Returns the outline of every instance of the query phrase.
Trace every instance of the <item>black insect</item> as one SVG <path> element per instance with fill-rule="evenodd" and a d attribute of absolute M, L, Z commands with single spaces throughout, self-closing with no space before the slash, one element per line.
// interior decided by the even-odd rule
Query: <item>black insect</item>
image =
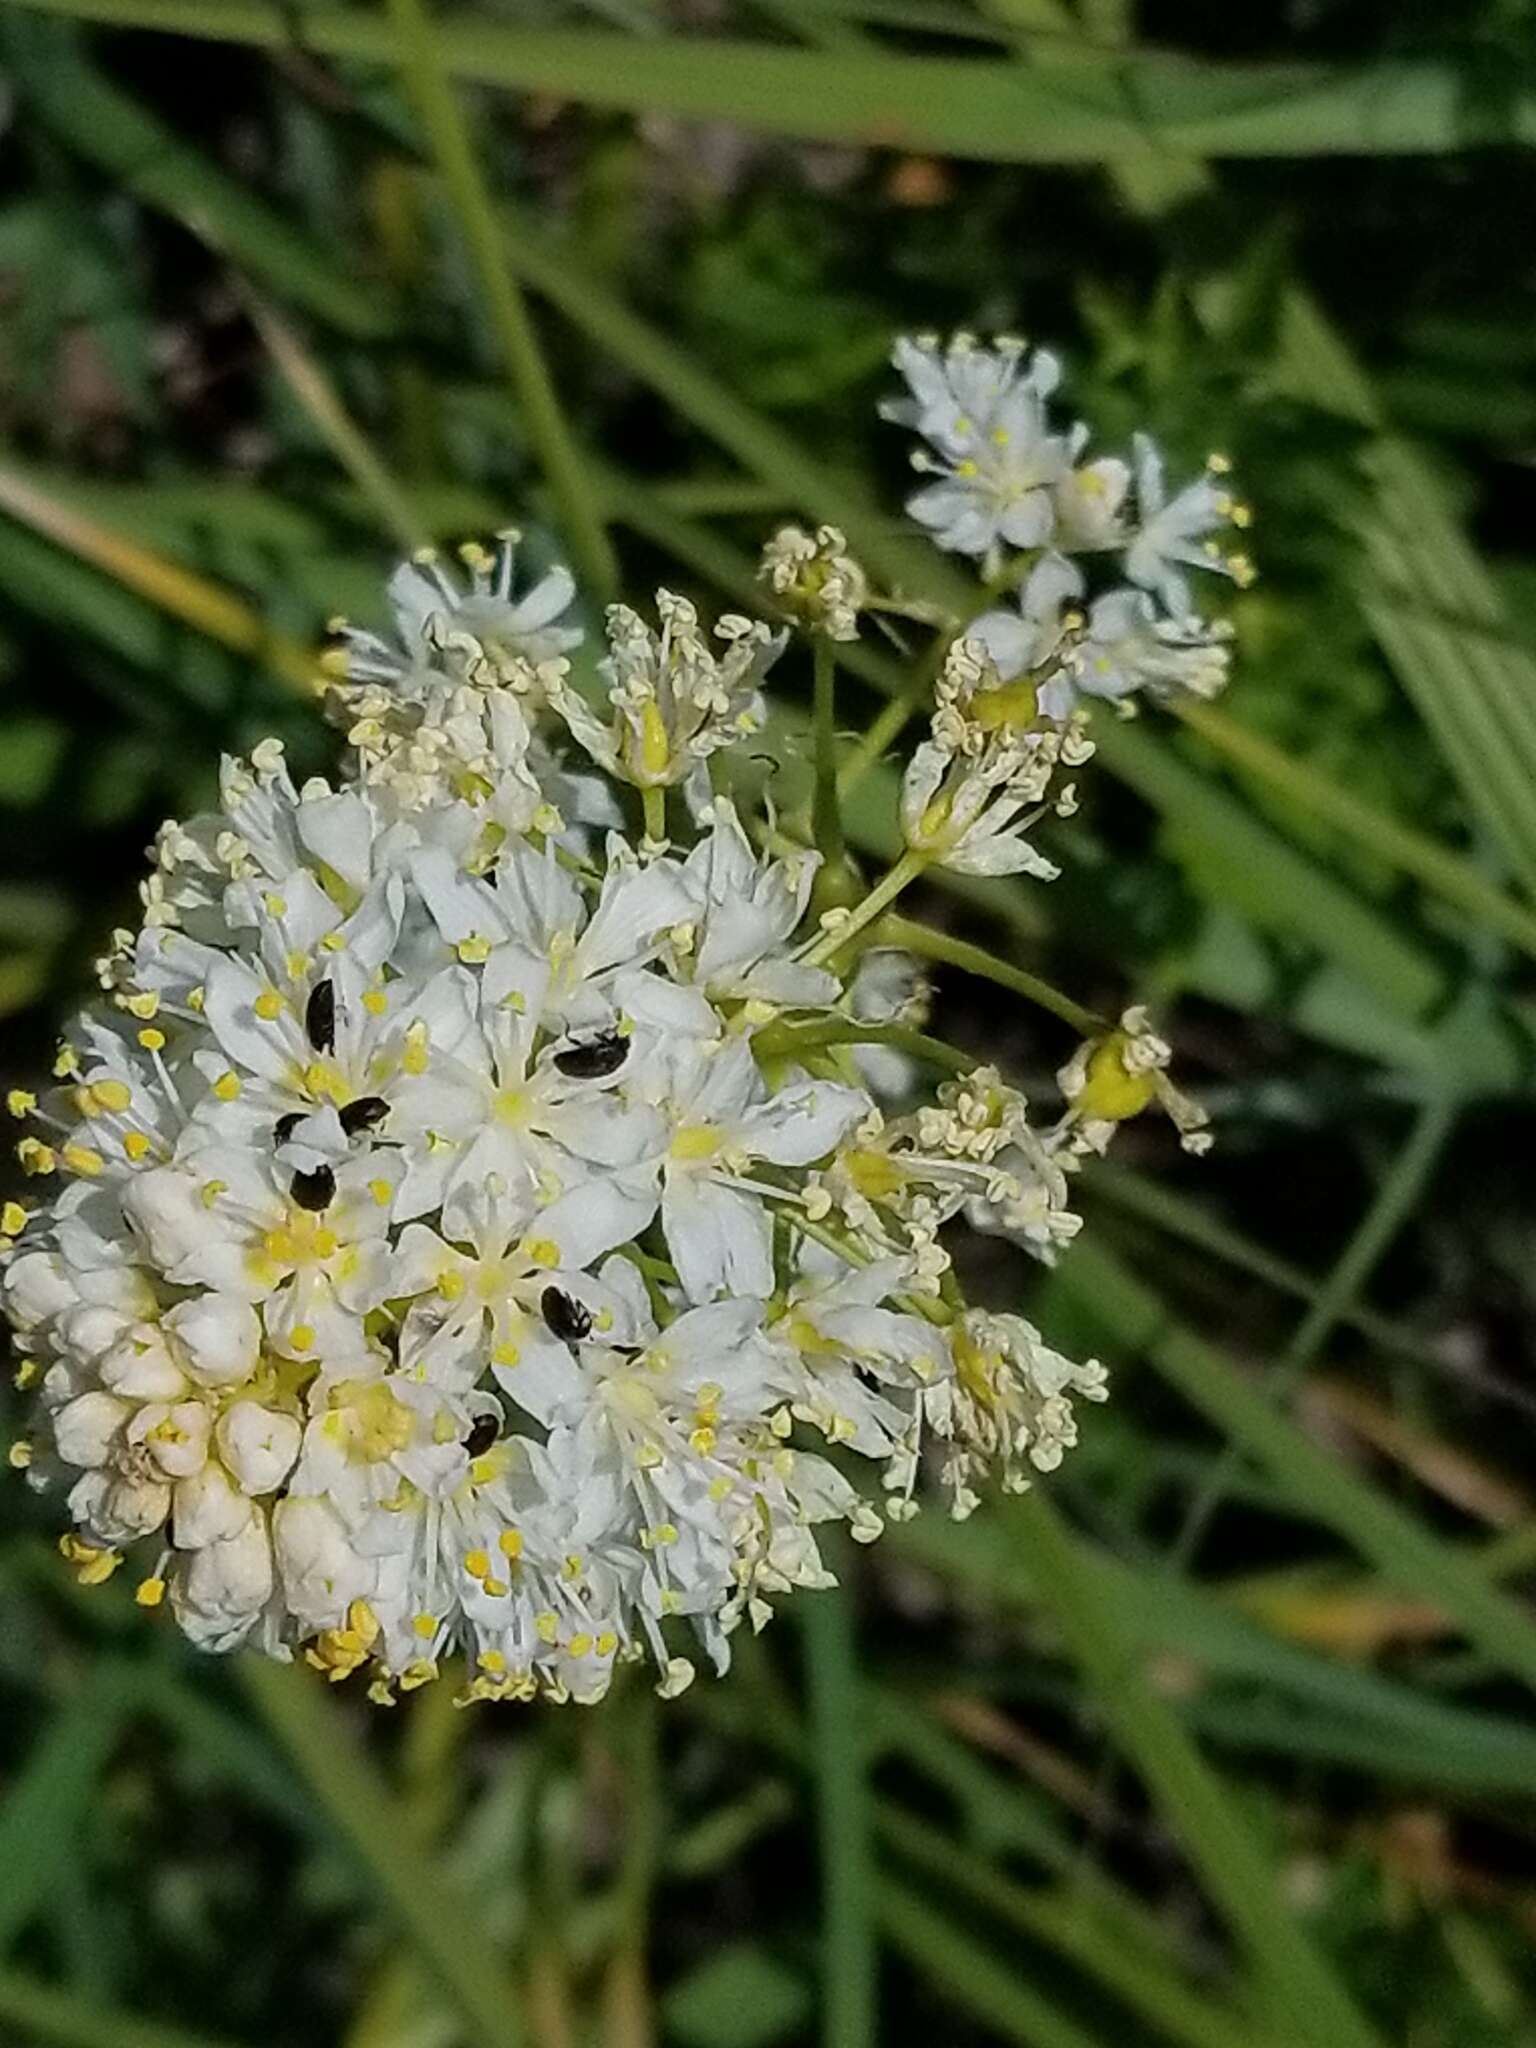
<path fill-rule="evenodd" d="M 273 1141 L 276 1148 L 286 1144 L 298 1125 L 304 1119 L 305 1111 L 287 1112 L 276 1121 L 273 1131 Z"/>
<path fill-rule="evenodd" d="M 290 1194 L 293 1201 L 303 1209 L 316 1213 L 326 1210 L 336 1194 L 336 1175 L 329 1166 L 323 1164 L 311 1172 L 295 1172 L 290 1183 Z"/>
<path fill-rule="evenodd" d="M 629 1048 L 628 1040 L 618 1032 L 610 1030 L 593 1039 L 572 1046 L 554 1055 L 554 1064 L 561 1073 L 572 1079 L 600 1079 L 613 1074 L 626 1060 Z"/>
<path fill-rule="evenodd" d="M 559 1288 L 550 1285 L 542 1291 L 541 1310 L 546 1325 L 556 1337 L 567 1343 L 575 1343 L 587 1337 L 593 1326 L 593 1314 L 581 1303 Z"/>
<path fill-rule="evenodd" d="M 389 1114 L 390 1105 L 383 1097 L 366 1096 L 355 1099 L 344 1106 L 338 1114 L 344 1132 L 349 1138 L 371 1130 Z"/>
<path fill-rule="evenodd" d="M 315 984 L 308 997 L 305 1012 L 305 1031 L 311 1045 L 317 1052 L 324 1054 L 333 1050 L 335 1041 L 336 1013 L 336 1001 L 334 985 L 327 979 Z"/>
<path fill-rule="evenodd" d="M 496 1441 L 499 1433 L 499 1421 L 494 1415 L 483 1415 L 475 1419 L 462 1441 L 463 1447 L 470 1458 L 478 1458 L 491 1448 Z"/>

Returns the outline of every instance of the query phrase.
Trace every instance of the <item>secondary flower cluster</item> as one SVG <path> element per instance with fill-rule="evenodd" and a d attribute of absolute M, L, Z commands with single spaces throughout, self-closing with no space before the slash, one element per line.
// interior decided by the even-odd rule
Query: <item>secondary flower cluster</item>
<path fill-rule="evenodd" d="M 1051 1257 L 1075 1232 L 1071 1170 L 1156 1096 L 1198 1145 L 1200 1115 L 1166 1083 L 1167 1052 L 1139 1011 L 1090 1038 L 1063 1074 L 1061 1114 L 1037 1128 L 1020 1093 L 987 1067 L 896 1104 L 911 972 L 863 942 L 891 876 L 853 913 L 808 914 L 818 854 L 746 828 L 717 757 L 762 727 L 761 680 L 787 636 L 741 617 L 704 632 L 686 600 L 662 591 L 654 627 L 622 605 L 609 611 L 601 712 L 573 675 L 575 587 L 561 568 L 519 590 L 515 538 L 463 551 L 464 579 L 423 557 L 393 578 L 393 639 L 339 627 L 327 687 L 352 749 L 343 779 L 295 784 L 276 741 L 222 765 L 219 809 L 160 831 L 138 931 L 119 931 L 101 969 L 104 995 L 63 1045 L 46 1093 L 11 1092 L 22 1166 L 46 1198 L 4 1207 L 3 1290 L 36 1420 L 10 1461 L 68 1499 L 67 1558 L 93 1583 L 136 1553 L 140 1603 L 169 1606 L 194 1643 L 300 1655 L 335 1679 L 363 1669 L 382 1701 L 465 1659 L 468 1698 L 599 1698 L 620 1661 L 650 1654 L 669 1693 L 690 1681 L 694 1645 L 722 1670 L 736 1625 L 760 1626 L 785 1590 L 828 1584 L 817 1531 L 836 1521 L 864 1541 L 911 1511 L 929 1445 L 955 1512 L 969 1511 L 987 1474 L 1021 1487 L 1075 1442 L 1073 1398 L 1102 1399 L 1103 1371 L 1056 1354 L 1025 1320 L 965 1306 L 941 1234 L 959 1217 Z M 902 800 L 906 876 L 934 864 L 1050 874 L 1023 836 L 1055 767 L 1088 757 L 1080 726 L 998 673 L 979 642 L 956 637 Z M 847 639 L 870 592 L 838 533 L 776 539 L 764 576 L 811 630 Z M 984 421 L 1039 387 L 1004 350 Z M 950 383 L 979 355 L 950 351 Z"/>

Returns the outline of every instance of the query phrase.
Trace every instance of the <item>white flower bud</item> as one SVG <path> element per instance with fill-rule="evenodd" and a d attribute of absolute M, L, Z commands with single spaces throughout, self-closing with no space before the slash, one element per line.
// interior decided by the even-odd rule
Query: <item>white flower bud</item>
<path fill-rule="evenodd" d="M 230 1538 L 197 1548 L 173 1584 L 172 1599 L 180 1624 L 195 1644 L 212 1650 L 233 1647 L 271 1595 L 273 1580 L 272 1552 L 264 1518 L 253 1512 L 243 1528 Z"/>
<path fill-rule="evenodd" d="M 210 1460 L 191 1476 L 180 1481 L 175 1487 L 173 1539 L 178 1548 L 194 1550 L 232 1537 L 244 1528 L 254 1513 L 250 1501 L 238 1492 L 223 1466 Z"/>
<path fill-rule="evenodd" d="M 76 1305 L 78 1298 L 75 1280 L 66 1263 L 54 1252 L 35 1251 L 20 1254 L 11 1261 L 1 1283 L 7 1314 L 15 1328 L 23 1332 L 36 1330 L 64 1311 Z"/>
<path fill-rule="evenodd" d="M 132 1411 L 127 1403 L 104 1391 L 92 1391 L 80 1395 L 58 1412 L 53 1421 L 55 1443 L 60 1456 L 66 1463 L 84 1468 L 100 1467 L 108 1461 L 115 1440 Z"/>
<path fill-rule="evenodd" d="M 166 1315 L 165 1322 L 186 1353 L 188 1373 L 200 1384 L 209 1387 L 236 1385 L 249 1377 L 256 1364 L 260 1342 L 260 1324 L 254 1307 L 231 1296 L 209 1293 L 183 1303 Z"/>
<path fill-rule="evenodd" d="M 339 1517 L 325 1499 L 315 1496 L 291 1496 L 280 1503 L 273 1516 L 273 1539 L 286 1602 L 305 1631 L 333 1625 L 354 1599 L 368 1596 L 373 1586 L 373 1572 L 369 1562 L 360 1557 Z"/>
<path fill-rule="evenodd" d="M 199 1400 L 190 1400 L 171 1405 L 155 1402 L 140 1409 L 128 1429 L 129 1441 L 142 1448 L 167 1479 L 187 1480 L 199 1472 L 206 1462 L 212 1419 L 209 1409 Z"/>
<path fill-rule="evenodd" d="M 219 1424 L 217 1433 L 220 1456 L 239 1487 L 248 1495 L 268 1494 L 281 1484 L 297 1457 L 301 1439 L 300 1425 L 293 1417 L 253 1401 L 239 1401 L 226 1411 Z"/>
<path fill-rule="evenodd" d="M 137 1401 L 172 1402 L 187 1390 L 185 1377 L 170 1352 L 161 1329 L 152 1324 L 140 1323 L 132 1325 L 99 1363 L 103 1383 L 123 1397 Z"/>
<path fill-rule="evenodd" d="M 193 1176 L 176 1168 L 162 1167 L 139 1173 L 126 1186 L 121 1197 L 123 1209 L 155 1265 L 169 1271 L 210 1239 L 209 1217 Z"/>

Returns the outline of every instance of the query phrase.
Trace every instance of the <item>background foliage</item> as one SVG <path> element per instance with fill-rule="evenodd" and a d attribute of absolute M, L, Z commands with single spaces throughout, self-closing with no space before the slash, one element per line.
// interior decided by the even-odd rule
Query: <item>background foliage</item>
<path fill-rule="evenodd" d="M 921 1520 L 664 1713 L 637 1689 L 593 1713 L 455 1713 L 437 1687 L 385 1718 L 266 1666 L 196 1662 L 114 1590 L 79 1594 L 51 1553 L 51 1518 L 15 1483 L 0 1498 L 0 2023 L 5 2040 L 158 2048 L 245 2042 L 726 2048 L 889 2042 L 1503 2048 L 1534 2042 L 1532 1511 L 1531 957 L 1536 948 L 1534 483 L 1536 20 L 1525 0 L 1296 0 L 1269 8 L 1113 0 L 500 0 L 428 25 L 413 0 L 362 9 L 211 0 L 10 0 L 0 11 L 0 823 L 0 1066 L 30 1078 L 112 924 L 127 920 L 148 833 L 208 798 L 216 755 L 275 729 L 310 767 L 333 749 L 303 690 L 327 615 L 374 616 L 381 570 L 401 544 L 524 523 L 538 549 L 738 602 L 757 540 L 782 514 L 839 518 L 873 566 L 944 598 L 955 577 L 900 536 L 901 449 L 872 417 L 893 330 L 1016 326 L 1067 351 L 1073 399 L 1110 442 L 1145 422 L 1188 461 L 1225 448 L 1257 506 L 1262 582 L 1238 604 L 1239 687 L 1183 729 L 1109 725 L 1084 816 L 1058 831 L 1061 883 L 929 892 L 920 907 L 963 960 L 938 983 L 942 1027 L 1047 1092 L 1063 1029 L 963 969 L 974 941 L 1102 1006 L 1154 999 L 1220 1125 L 1219 1152 L 1191 1166 L 1151 1127 L 1091 1180 L 1085 1238 L 1052 1276 L 989 1253 L 970 1283 L 1115 1364 L 1116 1397 L 1057 1480 L 960 1528 Z M 891 782 L 871 774 L 854 811 L 866 853 L 889 846 Z M 874 717 L 889 673 L 873 659 L 847 719 Z"/>

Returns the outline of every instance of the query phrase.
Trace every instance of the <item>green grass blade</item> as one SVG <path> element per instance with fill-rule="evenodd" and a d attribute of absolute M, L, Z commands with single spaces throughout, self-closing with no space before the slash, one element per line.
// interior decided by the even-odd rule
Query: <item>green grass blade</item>
<path fill-rule="evenodd" d="M 57 2044 L 57 2048 L 232 2048 L 208 2034 L 146 2020 L 42 1984 L 10 1969 L 0 1969 L 0 2019 L 21 2030 L 31 2043 Z M 6 2038 L 13 2041 L 19 2037 L 7 2033 Z"/>
<path fill-rule="evenodd" d="M 82 58 L 71 34 L 62 25 L 14 17 L 0 21 L 0 44 L 13 82 L 46 128 L 124 190 L 181 221 L 190 231 L 248 269 L 275 292 L 350 336 L 369 338 L 385 334 L 395 319 L 386 293 L 349 275 L 322 246 L 188 145 Z"/>
<path fill-rule="evenodd" d="M 1051 2005 L 1027 1981 L 908 1890 L 887 1877 L 879 1887 L 879 1919 L 890 1941 L 927 1976 L 947 1988 L 958 2005 L 1004 2038 L 1026 2048 L 1103 2048 L 1100 2043 Z"/>
<path fill-rule="evenodd" d="M 511 1984 L 488 1934 L 476 1925 L 473 1911 L 418 1843 L 413 1825 L 321 1682 L 304 1668 L 284 1667 L 254 1656 L 241 1660 L 240 1677 L 261 1716 L 291 1758 L 339 1840 L 347 1847 L 392 1919 L 406 1933 L 456 2009 L 477 2048 L 517 2048 L 524 2035 Z"/>
<path fill-rule="evenodd" d="M 406 86 L 416 101 L 435 158 L 456 211 L 498 343 L 518 412 L 554 497 L 573 562 L 593 598 L 604 602 L 617 595 L 618 568 L 583 457 L 566 421 L 525 300 L 507 257 L 505 227 L 497 216 L 479 168 L 465 117 L 444 70 L 444 30 L 429 21 L 423 0 L 388 0 L 389 17 L 399 37 L 397 56 Z M 495 34 L 494 27 L 480 22 L 476 34 Z M 626 51 L 639 46 L 620 36 L 615 39 Z"/>
<path fill-rule="evenodd" d="M 1280 1895 L 1276 1873 L 1250 1837 L 1218 1776 L 1206 1765 L 1169 1702 L 1148 1682 L 1142 1655 L 1126 1640 L 1054 1505 L 1038 1488 L 1021 1501 L 1019 1518 L 1038 1566 L 1036 1586 L 1086 1675 L 1123 1754 L 1132 1761 L 1183 1840 L 1215 1903 L 1272 1987 L 1287 2027 L 1316 2048 L 1379 2048 L 1379 2038 Z"/>
<path fill-rule="evenodd" d="M 1526 1606 L 1491 1585 L 1475 1566 L 1340 1460 L 1319 1449 L 1284 1415 L 1277 1413 L 1217 1349 L 1177 1324 L 1156 1295 L 1101 1246 L 1078 1243 L 1060 1266 L 1060 1283 L 1091 1319 L 1123 1346 L 1143 1350 L 1162 1376 L 1224 1433 L 1242 1445 L 1273 1474 L 1299 1509 L 1332 1529 L 1377 1566 L 1389 1584 L 1437 1602 L 1500 1669 L 1516 1674 L 1536 1690 L 1536 1627 Z"/>
<path fill-rule="evenodd" d="M 956 1899 L 963 1899 L 1063 1955 L 1112 1992 L 1165 2040 L 1185 2048 L 1231 2048 L 1240 2037 L 1252 2048 L 1279 2048 L 1279 2044 L 1254 2027 L 1251 2021 L 1192 1992 L 1174 1972 L 1125 1940 L 1122 1929 L 1108 1924 L 1075 1889 L 1022 1885 L 927 1822 L 886 1800 L 876 1808 L 880 1837 Z"/>
<path fill-rule="evenodd" d="M 687 118 L 725 120 L 764 132 L 993 161 L 1079 164 L 1163 150 L 1222 156 L 1358 155 L 1456 151 L 1468 143 L 1461 80 L 1452 65 L 1384 60 L 1358 66 L 1201 64 L 1153 53 L 1123 56 L 1086 46 L 1069 66 L 1035 72 L 1003 59 L 905 55 L 875 47 L 839 49 L 831 66 L 822 51 L 722 37 L 633 36 L 599 29 L 528 31 L 479 18 L 442 23 L 433 36 L 444 69 L 456 78 L 631 112 L 662 111 Z M 24 0 L 36 10 L 214 39 L 281 45 L 293 37 L 320 53 L 392 64 L 389 31 L 376 15 L 322 7 L 282 9 L 238 0 Z M 1496 120 L 1484 116 L 1476 141 L 1536 141 L 1536 94 L 1515 91 Z"/>
<path fill-rule="evenodd" d="M 876 2008 L 877 1953 L 874 1926 L 873 1878 L 864 1727 L 860 1711 L 852 1619 L 845 1585 L 808 1595 L 803 1619 L 811 1747 L 815 1775 L 823 1902 L 820 1929 L 822 1968 L 822 2040 L 825 2048 L 873 2048 L 879 2037 Z"/>
<path fill-rule="evenodd" d="M 107 1667 L 87 1675 L 81 1694 L 53 1717 L 0 1803 L 0 1953 L 4 1952 L 46 1896 L 61 1865 L 79 1856 L 78 1832 L 116 1738 L 122 1717 L 122 1704 Z"/>

